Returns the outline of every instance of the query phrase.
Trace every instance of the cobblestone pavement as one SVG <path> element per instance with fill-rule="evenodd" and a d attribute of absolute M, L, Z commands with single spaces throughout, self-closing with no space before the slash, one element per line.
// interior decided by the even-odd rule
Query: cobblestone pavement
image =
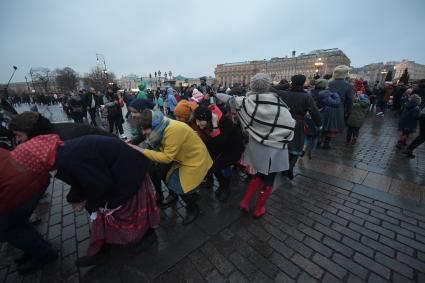
<path fill-rule="evenodd" d="M 386 128 L 383 135 L 372 135 L 373 124 L 362 129 L 359 144 L 353 148 L 347 148 L 336 141 L 335 150 L 326 152 L 318 150 L 313 161 L 305 161 L 296 171 L 296 178 L 291 182 L 280 176 L 276 183 L 276 189 L 266 206 L 267 212 L 263 218 L 256 220 L 238 210 L 238 204 L 246 184 L 245 175 L 236 173 L 232 183 L 233 192 L 230 200 L 224 204 L 214 200 L 213 191 L 203 188 L 201 204 L 203 212 L 199 219 L 189 226 L 182 226 L 181 222 L 185 212 L 181 203 L 161 211 L 161 226 L 157 229 L 158 243 L 135 255 L 133 247 L 114 247 L 107 265 L 86 269 L 77 269 L 72 262 L 84 254 L 88 243 L 89 225 L 85 213 L 75 214 L 64 199 L 70 187 L 57 180 L 48 188 L 49 196 L 40 206 L 38 211 L 43 221 L 36 227 L 60 253 L 59 259 L 40 272 L 24 278 L 18 275 L 11 259 L 19 253 L 8 245 L 3 245 L 0 252 L 0 280 L 9 282 L 223 282 L 425 282 L 425 204 L 413 199 L 407 199 L 402 195 L 391 194 L 389 188 L 403 182 L 412 169 L 415 176 L 420 176 L 424 167 L 420 164 L 424 156 L 423 149 L 418 150 L 418 160 L 405 159 L 394 152 L 393 141 L 397 139 L 394 128 L 387 129 L 394 120 L 386 117 L 380 123 Z M 391 178 L 388 190 L 381 190 L 383 179 L 365 181 L 370 173 Z M 398 175 L 393 172 L 393 159 L 398 159 L 399 166 Z M 379 159 L 368 155 L 368 149 L 373 156 L 374 150 L 380 150 Z M 329 166 L 319 171 L 314 162 Z M 420 177 L 410 182 L 420 187 Z M 333 166 L 340 166 L 339 173 L 335 174 Z M 381 146 L 377 144 L 386 139 L 386 144 Z M 60 108 L 53 112 L 60 116 Z M 355 153 L 348 157 L 349 150 Z"/>

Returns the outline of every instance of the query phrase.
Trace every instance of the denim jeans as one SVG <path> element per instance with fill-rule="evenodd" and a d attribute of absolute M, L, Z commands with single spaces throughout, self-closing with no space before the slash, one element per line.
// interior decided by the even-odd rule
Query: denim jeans
<path fill-rule="evenodd" d="M 0 242 L 7 242 L 17 248 L 32 256 L 33 259 L 40 259 L 46 256 L 50 248 L 48 242 L 44 240 L 42 236 L 29 221 L 30 217 L 46 190 L 48 185 L 40 191 L 40 192 L 27 201 L 21 204 L 12 211 L 5 214 L 0 214 Z"/>

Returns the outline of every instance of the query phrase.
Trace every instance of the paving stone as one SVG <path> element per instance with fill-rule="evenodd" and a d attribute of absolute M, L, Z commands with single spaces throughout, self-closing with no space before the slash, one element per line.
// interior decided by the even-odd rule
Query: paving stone
<path fill-rule="evenodd" d="M 420 282 L 422 281 L 418 281 L 413 279 L 409 279 L 400 274 L 396 272 L 393 272 L 392 281 L 392 282 L 409 283 L 413 283 Z"/>
<path fill-rule="evenodd" d="M 326 236 L 323 240 L 322 242 L 326 245 L 344 255 L 348 257 L 351 257 L 353 253 L 353 250 L 345 245 L 342 244 L 342 243 L 331 238 Z"/>
<path fill-rule="evenodd" d="M 394 232 L 405 236 L 410 238 L 414 238 L 414 233 L 397 225 L 394 225 L 385 221 L 382 222 L 382 227 L 390 230 Z M 394 237 L 389 237 L 392 238 L 396 238 Z"/>
<path fill-rule="evenodd" d="M 62 239 L 63 241 L 67 239 L 71 238 L 75 236 L 75 226 L 72 224 L 66 227 L 62 228 Z"/>
<path fill-rule="evenodd" d="M 315 221 L 326 226 L 329 226 L 331 224 L 331 220 L 328 219 L 318 214 L 314 213 L 309 213 L 308 216 Z"/>
<path fill-rule="evenodd" d="M 402 215 L 402 214 L 391 211 L 388 211 L 387 214 L 391 217 L 395 218 L 413 225 L 417 225 L 418 223 L 418 221 L 414 218 Z"/>
<path fill-rule="evenodd" d="M 383 208 L 388 210 L 394 212 L 400 213 L 401 211 L 401 209 L 399 207 L 393 206 L 389 204 L 376 200 L 374 202 L 375 206 L 376 205 Z"/>
<path fill-rule="evenodd" d="M 302 272 L 297 280 L 297 282 L 308 283 L 315 283 L 320 282 L 314 278 L 307 273 L 305 272 L 303 272 L 303 274 Z"/>
<path fill-rule="evenodd" d="M 396 271 L 404 276 L 408 278 L 413 279 L 414 275 L 414 273 L 413 269 L 402 263 L 379 252 L 375 255 L 375 260 L 380 263 L 391 269 Z"/>
<path fill-rule="evenodd" d="M 373 258 L 374 254 L 374 250 L 364 245 L 359 242 L 347 237 L 345 237 L 342 239 L 342 243 L 356 251 L 361 253 L 371 258 Z"/>
<path fill-rule="evenodd" d="M 397 255 L 397 260 L 408 265 L 409 266 L 419 271 L 423 272 L 425 269 L 425 262 L 420 261 L 417 259 L 398 252 Z"/>
<path fill-rule="evenodd" d="M 381 243 L 364 236 L 362 236 L 361 241 L 361 243 L 377 251 L 379 251 L 391 257 L 394 257 L 395 255 L 395 250 Z"/>
<path fill-rule="evenodd" d="M 203 253 L 207 256 L 212 263 L 224 276 L 228 276 L 234 269 L 233 265 L 222 255 L 217 251 L 215 247 L 208 243 L 201 248 L 201 249 Z"/>
<path fill-rule="evenodd" d="M 279 269 L 293 278 L 296 278 L 300 271 L 300 269 L 290 261 L 285 258 L 279 254 L 275 252 L 269 258 L 272 263 L 276 265 Z"/>
<path fill-rule="evenodd" d="M 214 267 L 208 259 L 207 257 L 202 254 L 200 250 L 196 250 L 190 254 L 189 257 L 193 264 L 200 273 L 205 276 L 208 272 L 212 270 Z"/>
<path fill-rule="evenodd" d="M 425 229 L 419 227 L 405 222 L 401 222 L 400 226 L 405 229 L 407 229 L 415 233 L 417 233 L 423 236 L 425 236 Z"/>
<path fill-rule="evenodd" d="M 76 238 L 71 238 L 66 240 L 62 243 L 61 253 L 62 251 L 62 256 L 65 257 L 69 255 L 77 252 Z"/>
<path fill-rule="evenodd" d="M 312 276 L 317 279 L 321 278 L 324 272 L 319 266 L 307 259 L 301 255 L 295 253 L 291 260 L 301 268 Z"/>
<path fill-rule="evenodd" d="M 378 274 L 384 278 L 384 279 L 389 280 L 390 278 L 390 269 L 378 263 L 367 257 L 366 257 L 359 253 L 355 253 L 354 257 L 354 261 L 372 271 L 377 274 Z M 374 281 L 370 281 L 370 277 L 369 279 L 370 283 Z"/>
<path fill-rule="evenodd" d="M 339 216 L 347 220 L 355 223 L 359 225 L 363 225 L 365 221 L 363 219 L 352 214 L 347 213 L 343 211 L 340 211 L 336 214 Z"/>
<path fill-rule="evenodd" d="M 347 280 L 347 283 L 361 283 L 365 282 L 365 281 L 356 276 L 352 274 L 350 274 Z"/>
<path fill-rule="evenodd" d="M 338 241 L 342 238 L 342 235 L 333 229 L 327 226 L 325 226 L 319 223 L 316 223 L 314 227 L 316 229 L 322 233 L 329 236 Z"/>
<path fill-rule="evenodd" d="M 269 242 L 269 245 L 278 252 L 287 258 L 289 258 L 293 255 L 294 251 L 293 249 L 288 246 L 284 243 L 280 241 L 279 241 L 272 237 Z"/>
<path fill-rule="evenodd" d="M 398 241 L 415 249 L 419 250 L 423 252 L 425 252 L 425 244 L 414 240 L 403 236 L 401 235 L 397 235 L 397 241 Z"/>
<path fill-rule="evenodd" d="M 324 269 L 331 273 L 340 279 L 343 279 L 347 272 L 346 270 L 327 258 L 317 253 L 312 257 L 313 261 Z"/>
<path fill-rule="evenodd" d="M 303 224 L 299 224 L 301 225 L 298 225 L 298 230 L 299 230 L 309 236 L 315 239 L 320 241 L 323 236 L 323 234 L 316 230 Z"/>
<path fill-rule="evenodd" d="M 370 212 L 370 209 L 366 208 L 365 207 L 358 204 L 357 204 L 350 202 L 349 203 L 348 201 L 344 203 L 344 205 L 353 209 L 355 213 L 355 211 L 357 211 L 367 214 Z"/>
<path fill-rule="evenodd" d="M 324 212 L 326 213 L 323 213 L 323 217 L 324 216 L 336 223 L 341 224 L 339 225 L 346 226 L 348 223 L 348 221 L 334 214 L 328 213 Z"/>
<path fill-rule="evenodd" d="M 408 255 L 413 255 L 414 253 L 414 249 L 398 241 L 390 239 L 386 237 L 381 235 L 378 241 L 394 249 L 404 253 Z"/>
<path fill-rule="evenodd" d="M 48 238 L 49 240 L 57 237 L 61 235 L 61 225 L 59 224 L 52 226 L 49 227 L 48 234 Z"/>
<path fill-rule="evenodd" d="M 377 275 L 372 273 L 369 278 L 367 282 L 372 283 L 384 283 L 389 281 L 387 280 L 385 280 L 381 277 Z"/>
<path fill-rule="evenodd" d="M 258 253 L 253 253 L 249 258 L 250 261 L 256 266 L 258 270 L 261 270 L 266 276 L 270 278 L 274 278 L 278 272 L 278 268 L 274 265 L 267 259 L 262 256 Z"/>
<path fill-rule="evenodd" d="M 222 282 L 226 282 L 225 278 L 223 278 L 221 274 L 215 269 L 214 270 L 208 273 L 205 279 L 206 279 L 207 282 L 215 283 Z"/>
<path fill-rule="evenodd" d="M 279 272 L 275 278 L 274 281 L 276 283 L 295 283 L 295 281 L 289 277 L 289 276 L 282 272 Z"/>
<path fill-rule="evenodd" d="M 264 229 L 274 237 L 281 241 L 283 241 L 288 237 L 287 234 L 286 234 L 279 229 L 274 226 L 270 224 L 266 223 L 264 226 Z"/>
<path fill-rule="evenodd" d="M 293 238 L 290 237 L 285 240 L 285 243 L 294 250 L 299 253 L 305 257 L 310 257 L 313 252 L 312 249 L 311 249 L 301 242 L 298 241 Z"/>
<path fill-rule="evenodd" d="M 338 263 L 338 264 L 357 276 L 364 280 L 366 279 L 368 274 L 368 270 L 365 268 L 356 263 L 351 259 L 341 255 L 335 252 L 332 258 L 334 262 Z"/>
<path fill-rule="evenodd" d="M 76 230 L 76 238 L 78 242 L 80 242 L 90 237 L 89 226 L 87 225 L 79 227 Z"/>
<path fill-rule="evenodd" d="M 248 240 L 248 244 L 252 247 L 259 253 L 264 256 L 267 257 L 273 252 L 273 250 L 268 243 L 255 238 L 250 238 L 252 239 Z"/>
<path fill-rule="evenodd" d="M 317 241 L 312 238 L 308 237 L 307 236 L 303 243 L 315 251 L 320 253 L 324 256 L 327 257 L 331 257 L 332 253 L 333 253 L 332 249 L 331 249 L 324 245 L 320 242 Z"/>
<path fill-rule="evenodd" d="M 65 227 L 69 225 L 74 224 L 74 214 L 67 214 L 69 215 L 65 215 L 62 219 L 62 227 Z"/>
<path fill-rule="evenodd" d="M 385 209 L 381 208 L 376 206 L 371 203 L 363 201 L 360 201 L 360 205 L 371 210 L 371 214 L 372 212 L 385 213 Z"/>
<path fill-rule="evenodd" d="M 357 241 L 360 239 L 360 235 L 359 233 L 352 230 L 346 227 L 340 225 L 336 223 L 333 223 L 331 227 L 335 230 Z"/>
<path fill-rule="evenodd" d="M 228 281 L 230 283 L 247 283 L 249 282 L 240 272 L 236 271 L 229 276 Z"/>
<path fill-rule="evenodd" d="M 229 260 L 248 278 L 253 278 L 254 275 L 257 269 L 255 265 L 245 258 L 238 253 L 236 252 L 235 252 L 230 255 Z"/>
<path fill-rule="evenodd" d="M 384 221 L 386 221 L 396 225 L 400 225 L 400 221 L 397 219 L 391 217 L 385 214 L 373 211 L 371 211 L 371 215 Z"/>
<path fill-rule="evenodd" d="M 336 283 L 343 282 L 343 281 L 337 278 L 329 273 L 326 273 L 321 281 L 321 282 L 326 283 Z"/>
<path fill-rule="evenodd" d="M 75 217 L 75 221 L 76 227 L 81 227 L 79 226 L 87 225 L 89 223 L 88 220 L 88 216 L 85 214 L 80 214 Z"/>
<path fill-rule="evenodd" d="M 51 215 L 49 219 L 49 226 L 53 226 L 53 225 L 61 223 L 62 219 L 62 217 L 60 213 L 52 215 Z"/>

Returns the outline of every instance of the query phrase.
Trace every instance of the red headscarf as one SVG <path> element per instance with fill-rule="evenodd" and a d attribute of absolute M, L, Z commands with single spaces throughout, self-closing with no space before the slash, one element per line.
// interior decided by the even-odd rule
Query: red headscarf
<path fill-rule="evenodd" d="M 43 172 L 50 171 L 54 165 L 57 147 L 63 145 L 63 143 L 60 139 L 58 135 L 54 134 L 49 134 L 47 135 L 39 135 L 20 145 L 16 149 L 12 151 L 11 156 L 18 164 L 34 172 Z"/>

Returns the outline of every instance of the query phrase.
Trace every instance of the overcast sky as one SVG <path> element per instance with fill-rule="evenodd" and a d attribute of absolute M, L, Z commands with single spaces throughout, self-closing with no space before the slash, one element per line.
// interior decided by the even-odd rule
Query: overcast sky
<path fill-rule="evenodd" d="M 295 0 L 212 0 L 208 1 L 198 0 L 119 0 L 114 1 L 106 0 L 0 0 L 0 82 L 7 82 L 13 70 L 12 65 L 19 67 L 13 81 L 23 81 L 31 67 L 47 67 L 51 69 L 68 66 L 83 75 L 96 65 L 96 52 L 105 55 L 107 68 L 119 76 L 132 73 L 145 76 L 157 70 L 168 71 L 186 76 L 213 75 L 215 66 L 221 63 L 289 56 L 292 50 L 307 53 L 312 50 L 337 47 L 344 51 L 355 67 L 375 62 L 406 59 L 425 64 L 425 16 L 425 0 L 323 0 L 319 1 Z"/>

